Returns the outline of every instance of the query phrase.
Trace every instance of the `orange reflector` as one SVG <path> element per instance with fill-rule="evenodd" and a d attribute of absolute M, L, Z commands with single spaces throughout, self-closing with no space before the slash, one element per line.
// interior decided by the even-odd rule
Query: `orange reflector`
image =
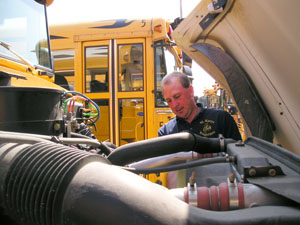
<path fill-rule="evenodd" d="M 157 25 L 154 27 L 154 31 L 159 32 L 161 33 L 162 31 L 162 25 Z"/>

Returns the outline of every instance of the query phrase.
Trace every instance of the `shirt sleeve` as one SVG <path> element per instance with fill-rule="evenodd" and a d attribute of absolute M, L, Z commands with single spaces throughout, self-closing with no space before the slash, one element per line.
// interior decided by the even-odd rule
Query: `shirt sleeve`
<path fill-rule="evenodd" d="M 165 125 L 163 125 L 158 131 L 158 136 L 161 136 L 166 135 L 165 129 Z"/>
<path fill-rule="evenodd" d="M 178 128 L 176 118 L 173 118 L 173 119 L 166 123 L 160 128 L 158 132 L 158 136 L 162 136 L 175 133 L 178 133 Z"/>
<path fill-rule="evenodd" d="M 226 138 L 231 138 L 235 140 L 242 140 L 241 137 L 239 130 L 235 121 L 231 115 L 227 112 L 225 111 L 226 122 L 225 127 L 227 127 L 226 132 L 225 131 L 226 135 L 225 139 Z"/>

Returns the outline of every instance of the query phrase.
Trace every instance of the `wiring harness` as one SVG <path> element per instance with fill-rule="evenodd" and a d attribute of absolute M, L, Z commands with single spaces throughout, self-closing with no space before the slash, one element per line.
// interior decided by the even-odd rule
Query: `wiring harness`
<path fill-rule="evenodd" d="M 63 107 L 64 113 L 65 115 L 70 114 L 75 117 L 79 117 L 77 116 L 80 115 L 80 119 L 85 122 L 86 125 L 91 125 L 95 126 L 95 123 L 99 120 L 100 116 L 100 109 L 98 105 L 92 100 L 84 95 L 78 92 L 72 91 L 68 91 L 70 92 L 66 92 L 66 96 L 71 95 L 71 97 L 67 98 L 63 103 Z M 77 103 L 78 104 L 79 102 L 79 107 L 75 104 Z"/>

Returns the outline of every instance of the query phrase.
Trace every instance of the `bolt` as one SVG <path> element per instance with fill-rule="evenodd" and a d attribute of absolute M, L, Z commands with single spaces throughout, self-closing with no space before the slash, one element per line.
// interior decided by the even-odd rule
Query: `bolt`
<path fill-rule="evenodd" d="M 276 170 L 272 168 L 273 169 L 269 169 L 268 174 L 273 177 L 274 176 L 276 176 Z"/>
<path fill-rule="evenodd" d="M 249 176 L 255 176 L 256 175 L 256 171 L 255 168 L 250 168 L 248 172 Z"/>
<path fill-rule="evenodd" d="M 54 125 L 54 129 L 57 131 L 59 131 L 61 129 L 61 125 L 59 123 L 55 123 Z"/>
<path fill-rule="evenodd" d="M 189 182 L 191 186 L 194 186 L 195 182 L 195 172 L 193 171 L 190 178 L 189 177 Z"/>

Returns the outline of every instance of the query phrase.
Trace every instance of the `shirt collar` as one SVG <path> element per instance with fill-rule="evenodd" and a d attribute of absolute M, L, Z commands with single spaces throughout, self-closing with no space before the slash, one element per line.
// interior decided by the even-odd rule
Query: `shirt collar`
<path fill-rule="evenodd" d="M 196 104 L 200 109 L 200 113 L 199 111 L 198 115 L 196 115 L 192 122 L 196 119 L 198 118 L 203 114 L 204 108 L 202 103 L 198 103 Z M 177 116 L 176 117 L 176 121 L 179 122 L 186 122 L 184 119 Z"/>

